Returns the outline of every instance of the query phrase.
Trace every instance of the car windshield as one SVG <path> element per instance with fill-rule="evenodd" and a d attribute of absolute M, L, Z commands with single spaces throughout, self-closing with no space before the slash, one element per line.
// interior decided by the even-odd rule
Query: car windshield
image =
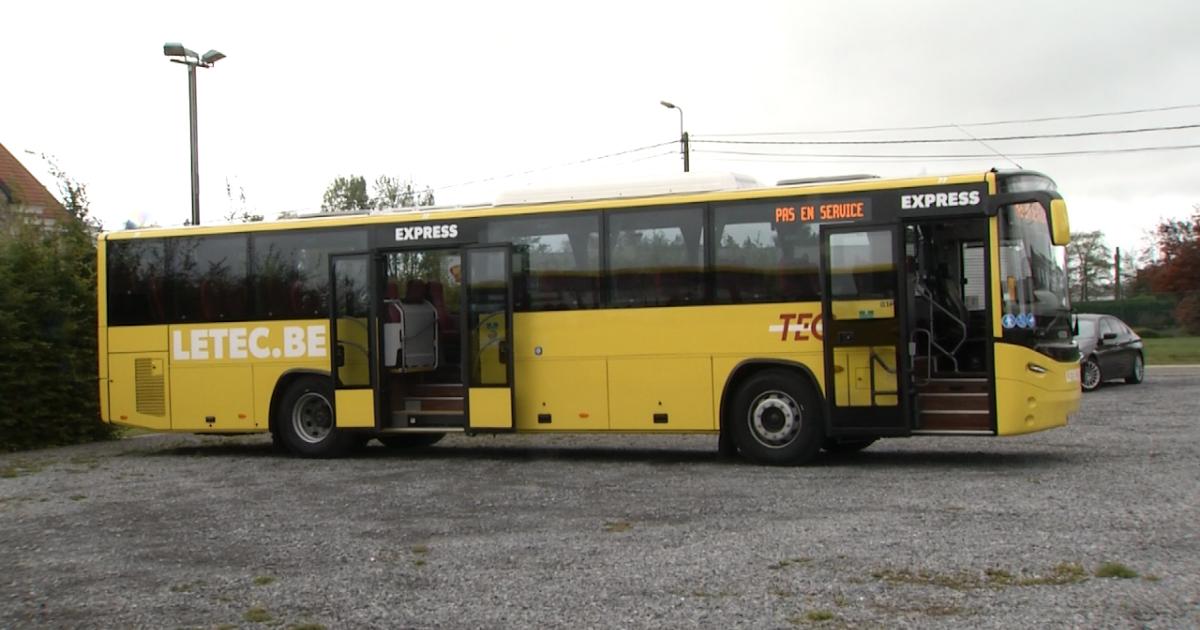
<path fill-rule="evenodd" d="M 1050 237 L 1050 227 L 1046 210 L 1042 203 L 1032 202 L 1009 205 L 1002 208 L 999 214 L 1000 266 L 1000 291 L 1002 298 L 1002 328 L 1005 341 L 1033 347 L 1046 342 L 1062 342 L 1071 338 L 1064 249 L 1053 246 Z"/>

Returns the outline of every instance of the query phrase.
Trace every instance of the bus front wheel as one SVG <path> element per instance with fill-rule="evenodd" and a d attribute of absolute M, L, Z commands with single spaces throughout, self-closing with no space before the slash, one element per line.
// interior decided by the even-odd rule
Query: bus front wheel
<path fill-rule="evenodd" d="M 333 394 L 332 383 L 327 379 L 316 377 L 306 377 L 293 382 L 285 391 L 279 405 L 275 428 L 281 442 L 292 453 L 305 457 L 335 457 L 345 454 L 354 444 L 354 436 L 335 428 L 332 404 Z"/>
<path fill-rule="evenodd" d="M 743 455 L 756 462 L 774 465 L 802 464 L 811 460 L 823 445 L 823 433 L 819 402 L 811 386 L 801 377 L 790 371 L 771 369 L 751 376 L 739 389 L 734 398 L 728 425 L 738 449 Z"/>

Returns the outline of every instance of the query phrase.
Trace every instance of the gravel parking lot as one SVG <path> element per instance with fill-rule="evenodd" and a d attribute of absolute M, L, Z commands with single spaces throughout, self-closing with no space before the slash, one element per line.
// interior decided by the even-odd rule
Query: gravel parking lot
<path fill-rule="evenodd" d="M 154 435 L 110 443 L 0 456 L 0 627 L 746 627 L 1198 627 L 1200 619 L 1200 368 L 1150 370 L 1142 386 L 1113 385 L 1088 396 L 1067 429 L 1013 439 L 927 438 L 883 441 L 858 456 L 822 459 L 812 467 L 778 469 L 717 460 L 715 436 L 541 436 L 453 438 L 420 453 L 396 453 L 374 445 L 350 460 L 308 461 L 276 455 L 266 439 Z"/>

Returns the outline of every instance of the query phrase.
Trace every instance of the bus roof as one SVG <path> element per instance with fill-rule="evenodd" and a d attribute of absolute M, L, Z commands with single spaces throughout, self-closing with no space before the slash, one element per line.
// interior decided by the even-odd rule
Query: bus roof
<path fill-rule="evenodd" d="M 671 203 L 694 203 L 780 197 L 798 194 L 829 194 L 985 182 L 1000 172 L 994 170 L 946 175 L 886 179 L 861 176 L 785 180 L 778 186 L 762 186 L 746 175 L 700 173 L 582 187 L 541 187 L 501 194 L 490 204 L 419 207 L 351 213 L 320 213 L 273 221 L 176 227 L 155 227 L 106 232 L 100 238 L 111 239 L 268 231 L 283 229 L 323 228 L 384 223 L 472 218 L 491 214 L 514 215 L 548 212 L 661 205 Z M 1046 176 L 1029 171 L 1003 172 L 1004 177 L 1022 175 Z"/>

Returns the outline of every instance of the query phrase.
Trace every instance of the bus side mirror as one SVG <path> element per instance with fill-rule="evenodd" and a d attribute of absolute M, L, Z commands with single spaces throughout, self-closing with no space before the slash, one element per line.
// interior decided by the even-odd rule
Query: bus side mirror
<path fill-rule="evenodd" d="M 1051 219 L 1052 243 L 1057 246 L 1064 246 L 1068 244 L 1070 239 L 1070 229 L 1065 200 L 1059 199 L 1055 199 L 1051 201 L 1050 211 Z"/>

